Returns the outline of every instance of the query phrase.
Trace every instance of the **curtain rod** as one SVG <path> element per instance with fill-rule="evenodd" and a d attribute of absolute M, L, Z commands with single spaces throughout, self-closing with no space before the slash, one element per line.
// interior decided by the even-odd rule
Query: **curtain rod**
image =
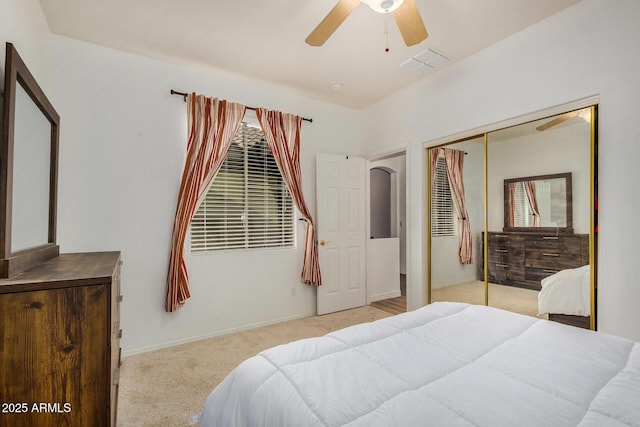
<path fill-rule="evenodd" d="M 178 95 L 183 96 L 184 101 L 186 102 L 188 94 L 183 92 L 176 91 L 172 89 L 170 91 L 171 95 Z M 310 118 L 304 118 L 303 116 L 302 120 L 307 121 L 312 123 L 314 119 Z M 247 106 L 246 108 L 254 111 L 257 109 L 256 108 Z"/>

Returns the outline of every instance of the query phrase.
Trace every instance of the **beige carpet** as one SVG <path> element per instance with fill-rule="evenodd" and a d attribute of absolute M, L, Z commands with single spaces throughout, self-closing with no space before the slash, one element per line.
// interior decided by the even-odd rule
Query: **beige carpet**
<path fill-rule="evenodd" d="M 510 286 L 501 285 L 489 283 L 489 306 L 495 307 L 535 317 L 544 317 L 537 315 L 537 303 L 538 291 Z M 453 301 L 484 305 L 484 282 L 479 281 L 469 283 L 451 286 L 432 290 L 432 301 Z"/>
<path fill-rule="evenodd" d="M 321 316 L 299 319 L 164 349 L 124 358 L 121 369 L 117 424 L 123 427 L 162 427 L 186 426 L 189 417 L 201 411 L 206 397 L 225 376 L 242 361 L 268 348 L 299 339 L 323 335 L 332 331 L 356 324 L 375 320 L 389 316 L 389 314 L 371 307 L 363 307 Z"/>

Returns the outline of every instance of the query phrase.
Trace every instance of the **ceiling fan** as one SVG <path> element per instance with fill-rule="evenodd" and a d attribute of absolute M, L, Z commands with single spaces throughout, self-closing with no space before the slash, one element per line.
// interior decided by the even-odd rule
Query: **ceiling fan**
<path fill-rule="evenodd" d="M 569 112 L 562 114 L 547 122 L 541 125 L 536 127 L 536 131 L 543 131 L 560 124 L 568 120 L 572 119 L 576 117 L 582 117 L 586 122 L 590 122 L 590 108 L 585 109 L 577 110 Z"/>
<path fill-rule="evenodd" d="M 383 13 L 392 13 L 402 36 L 407 46 L 412 46 L 419 43 L 427 38 L 428 34 L 414 0 L 340 0 L 328 14 L 309 35 L 304 41 L 311 46 L 322 46 L 334 32 L 344 21 L 349 15 L 361 2 L 367 5 L 376 12 Z"/>

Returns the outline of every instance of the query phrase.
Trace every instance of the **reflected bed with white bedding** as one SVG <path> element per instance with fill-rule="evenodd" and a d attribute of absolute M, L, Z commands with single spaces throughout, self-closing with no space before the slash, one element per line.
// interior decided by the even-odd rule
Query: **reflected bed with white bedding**
<path fill-rule="evenodd" d="M 294 342 L 267 350 L 239 365 L 207 398 L 200 426 L 412 426 L 423 425 L 446 426 L 640 426 L 640 344 L 621 338 L 483 306 L 441 302 L 432 304 L 415 311 L 351 327 L 319 337 Z"/>
<path fill-rule="evenodd" d="M 538 295 L 538 315 L 548 314 L 549 320 L 557 321 L 563 323 L 588 329 L 590 328 L 591 300 L 591 283 L 590 266 L 586 265 L 578 268 L 562 270 L 541 280 L 541 290 Z"/>
<path fill-rule="evenodd" d="M 578 268 L 562 270 L 552 275 L 545 278 L 541 281 L 541 290 L 538 296 L 538 314 L 558 313 L 567 315 L 586 316 L 590 316 L 590 266 L 586 265 Z"/>

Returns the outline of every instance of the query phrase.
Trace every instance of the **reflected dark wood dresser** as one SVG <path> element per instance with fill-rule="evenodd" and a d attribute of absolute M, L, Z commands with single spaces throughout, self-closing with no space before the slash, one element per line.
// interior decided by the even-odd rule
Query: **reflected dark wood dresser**
<path fill-rule="evenodd" d="M 11 278 L 0 281 L 0 426 L 116 426 L 116 420 L 120 357 L 120 271 L 121 267 L 120 252 L 94 252 L 90 253 L 63 254 Z"/>
<path fill-rule="evenodd" d="M 488 251 L 489 281 L 493 283 L 527 288 L 537 290 L 541 289 L 541 280 L 563 269 L 576 268 L 589 264 L 589 236 L 585 234 L 568 234 L 550 235 L 538 233 L 510 232 L 489 232 L 487 236 L 488 244 Z"/>

